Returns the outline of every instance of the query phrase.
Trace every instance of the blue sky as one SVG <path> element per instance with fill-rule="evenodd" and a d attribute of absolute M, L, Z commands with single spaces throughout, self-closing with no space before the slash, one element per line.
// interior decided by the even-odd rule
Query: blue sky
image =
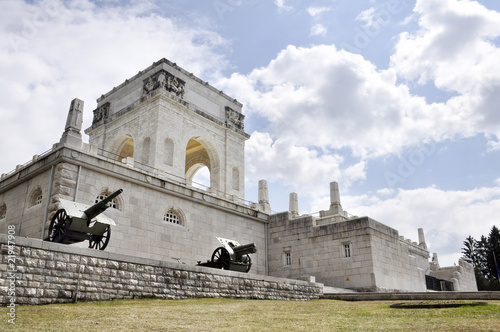
<path fill-rule="evenodd" d="M 441 265 L 451 265 L 459 258 L 463 240 L 469 235 L 478 237 L 500 223 L 500 109 L 500 3 L 496 0 L 368 0 L 364 1 L 328 0 L 309 1 L 291 0 L 94 1 L 84 0 L 67 1 L 55 0 L 34 1 L 4 0 L 0 3 L 0 111 L 2 118 L 0 125 L 0 173 L 6 173 L 52 146 L 62 133 L 70 100 L 76 97 L 85 100 L 84 127 L 90 126 L 96 98 L 164 56 L 242 102 L 246 117 L 245 130 L 253 136 L 246 143 L 246 199 L 256 202 L 259 179 L 267 179 L 272 210 L 277 212 L 288 210 L 288 193 L 298 193 L 300 213 L 313 213 L 329 208 L 329 181 L 339 181 L 343 208 L 353 215 L 367 215 L 400 231 L 400 235 L 417 241 L 417 228 L 423 227 L 430 250 L 439 254 Z"/>

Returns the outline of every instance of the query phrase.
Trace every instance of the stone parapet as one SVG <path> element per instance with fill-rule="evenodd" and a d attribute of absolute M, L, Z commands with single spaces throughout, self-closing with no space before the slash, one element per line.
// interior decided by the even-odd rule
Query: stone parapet
<path fill-rule="evenodd" d="M 69 302 L 139 298 L 154 298 L 173 299 L 215 297 L 287 300 L 307 300 L 319 298 L 323 292 L 323 284 L 214 269 L 140 258 L 42 241 L 37 239 L 17 238 L 9 240 L 7 235 L 0 234 L 1 257 L 0 266 L 0 304 L 6 305 L 12 302 L 17 305 L 28 304 L 71 303 Z"/>

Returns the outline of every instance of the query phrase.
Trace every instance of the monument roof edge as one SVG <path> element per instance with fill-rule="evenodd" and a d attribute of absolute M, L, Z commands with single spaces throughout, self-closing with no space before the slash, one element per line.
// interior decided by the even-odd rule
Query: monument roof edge
<path fill-rule="evenodd" d="M 176 64 L 165 58 L 163 58 L 153 63 L 145 69 L 140 71 L 135 75 L 127 79 L 122 83 L 111 90 L 103 94 L 97 99 L 97 104 L 119 89 L 125 86 L 131 82 L 139 78 L 144 74 L 152 70 L 160 65 L 164 63 L 173 68 L 197 82 L 205 86 L 211 90 L 223 96 L 235 104 L 239 107 L 243 107 L 243 105 L 236 99 L 226 94 L 222 91 L 216 88 L 209 83 L 204 81 L 190 72 L 189 72 Z"/>

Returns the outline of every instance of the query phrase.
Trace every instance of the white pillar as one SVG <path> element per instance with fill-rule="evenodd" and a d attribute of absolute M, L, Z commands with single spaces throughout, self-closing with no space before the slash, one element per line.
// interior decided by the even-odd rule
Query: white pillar
<path fill-rule="evenodd" d="M 265 180 L 260 180 L 259 182 L 259 186 L 258 197 L 259 203 L 263 211 L 267 213 L 271 213 L 271 208 L 269 202 L 268 188 L 267 181 Z"/>
<path fill-rule="evenodd" d="M 71 101 L 70 108 L 68 113 L 67 120 L 64 133 L 63 133 L 59 143 L 66 144 L 81 148 L 82 142 L 82 137 L 81 132 L 83 120 L 83 108 L 84 102 L 76 97 L 75 99 Z"/>
<path fill-rule="evenodd" d="M 419 228 L 418 230 L 419 246 L 425 249 L 427 249 L 427 247 L 424 234 L 423 228 Z"/>
<path fill-rule="evenodd" d="M 289 202 L 289 210 L 292 214 L 292 218 L 293 216 L 294 218 L 299 216 L 298 197 L 297 193 L 290 193 Z"/>
<path fill-rule="evenodd" d="M 330 210 L 333 214 L 337 214 L 344 215 L 343 210 L 341 204 L 340 198 L 339 187 L 337 182 L 331 182 L 330 185 L 330 202 L 331 202 L 330 206 Z"/>

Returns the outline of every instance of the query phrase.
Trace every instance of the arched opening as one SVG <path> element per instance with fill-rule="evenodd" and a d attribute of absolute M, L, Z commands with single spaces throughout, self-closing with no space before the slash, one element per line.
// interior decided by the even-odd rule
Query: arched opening
<path fill-rule="evenodd" d="M 133 158 L 134 156 L 134 141 L 131 135 L 124 135 L 117 139 L 113 147 L 112 152 L 115 156 L 117 160 L 122 161 L 126 158 Z"/>
<path fill-rule="evenodd" d="M 197 170 L 192 179 L 192 186 L 201 189 L 205 190 L 210 187 L 210 172 L 208 168 L 209 167 L 203 166 Z"/>
<path fill-rule="evenodd" d="M 172 207 L 164 214 L 163 219 L 163 223 L 166 224 L 174 224 L 179 225 L 185 227 L 186 225 L 186 219 L 184 213 L 179 209 Z"/>
<path fill-rule="evenodd" d="M 33 190 L 30 196 L 29 205 L 31 207 L 36 206 L 41 204 L 42 202 L 43 197 L 41 189 L 38 186 L 37 188 Z"/>
<path fill-rule="evenodd" d="M 196 137 L 189 140 L 186 147 L 185 174 L 186 181 L 190 185 L 201 184 L 200 188 L 206 189 L 207 186 L 212 191 L 217 191 L 219 184 L 219 160 L 217 152 L 210 142 L 200 137 Z"/>
<path fill-rule="evenodd" d="M 103 189 L 96 197 L 94 201 L 94 204 L 99 202 L 103 200 L 113 193 L 107 189 Z M 119 197 L 116 197 L 110 201 L 107 205 L 108 205 L 108 207 L 118 210 L 121 210 L 121 205 L 122 205 Z"/>

